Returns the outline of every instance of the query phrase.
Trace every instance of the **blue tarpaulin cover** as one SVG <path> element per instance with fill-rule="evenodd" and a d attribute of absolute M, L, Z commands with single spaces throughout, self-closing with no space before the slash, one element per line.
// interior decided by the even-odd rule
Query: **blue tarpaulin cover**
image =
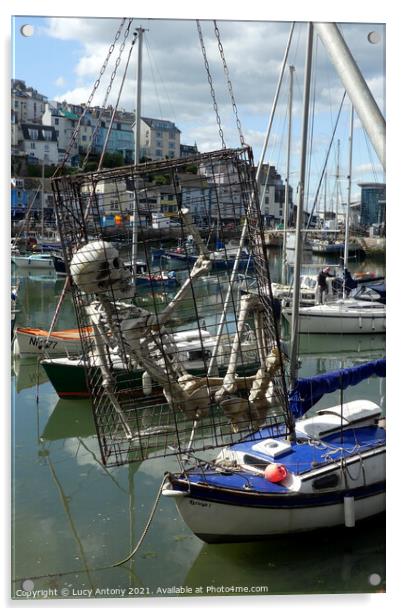
<path fill-rule="evenodd" d="M 325 373 L 312 377 L 302 378 L 297 380 L 294 388 L 289 394 L 289 403 L 292 414 L 297 418 L 302 416 L 313 406 L 319 401 L 324 394 L 331 393 L 340 389 L 345 389 L 351 385 L 355 385 L 367 378 L 374 376 L 385 377 L 386 373 L 386 359 L 379 359 L 356 366 L 335 371 Z"/>

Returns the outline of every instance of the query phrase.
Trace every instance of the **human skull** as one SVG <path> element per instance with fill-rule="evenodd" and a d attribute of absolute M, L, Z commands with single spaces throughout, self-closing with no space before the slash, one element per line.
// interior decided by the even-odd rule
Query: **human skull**
<path fill-rule="evenodd" d="M 123 261 L 120 259 L 118 250 L 110 243 L 103 241 L 95 241 L 82 246 L 73 257 L 70 264 L 70 271 L 74 282 L 80 290 L 86 293 L 103 293 L 113 291 L 115 296 L 120 297 L 126 296 L 130 290 L 130 271 L 124 265 Z"/>

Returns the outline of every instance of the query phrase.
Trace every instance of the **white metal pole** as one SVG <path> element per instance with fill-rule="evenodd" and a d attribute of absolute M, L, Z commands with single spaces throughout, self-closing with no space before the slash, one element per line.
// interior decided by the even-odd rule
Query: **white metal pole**
<path fill-rule="evenodd" d="M 377 155 L 385 170 L 386 164 L 385 144 L 386 140 L 386 125 L 385 120 L 354 59 L 340 32 L 335 23 L 315 23 L 315 27 L 330 58 L 345 88 L 357 114 L 367 133 Z"/>
<path fill-rule="evenodd" d="M 344 257 L 343 272 L 348 268 L 348 258 L 349 252 L 348 248 L 349 244 L 349 230 L 350 218 L 351 196 L 352 170 L 353 141 L 354 117 L 354 108 L 352 104 L 351 110 L 350 125 L 349 148 L 349 161 L 348 184 L 347 204 L 347 208 L 345 222 L 345 236 Z M 343 298 L 347 297 L 346 296 L 345 281 L 345 277 L 343 275 Z"/>
<path fill-rule="evenodd" d="M 136 29 L 138 34 L 138 38 L 137 42 L 138 46 L 137 67 L 136 94 L 136 112 L 135 135 L 134 164 L 137 165 L 140 163 L 140 140 L 141 118 L 141 97 L 142 75 L 142 56 L 143 34 L 146 31 L 141 27 Z M 133 284 L 134 290 L 136 283 L 136 269 L 138 242 L 138 238 L 137 227 L 138 223 L 137 218 L 137 209 L 138 209 L 136 185 L 134 187 L 132 225 L 132 268 Z"/>
<path fill-rule="evenodd" d="M 296 68 L 291 64 L 289 67 L 290 74 L 289 95 L 288 122 L 288 131 L 287 154 L 286 179 L 286 187 L 283 220 L 283 236 L 282 259 L 282 267 L 281 280 L 283 284 L 287 284 L 287 233 L 289 214 L 289 196 L 290 174 L 290 160 L 291 144 L 292 122 L 293 85 L 293 75 Z"/>
<path fill-rule="evenodd" d="M 43 159 L 42 164 L 42 189 L 41 210 L 41 232 L 42 240 L 44 237 L 44 219 L 45 199 L 45 176 L 44 171 L 45 163 Z"/>
<path fill-rule="evenodd" d="M 312 61 L 313 29 L 312 21 L 308 23 L 306 54 L 306 60 L 304 84 L 303 115 L 302 128 L 301 153 L 299 194 L 297 211 L 296 230 L 294 280 L 292 310 L 291 335 L 290 366 L 290 375 L 291 387 L 293 387 L 297 378 L 297 367 L 299 311 L 300 277 L 302 246 L 303 242 L 301 233 L 304 207 L 307 146 L 309 107 Z"/>
<path fill-rule="evenodd" d="M 264 143 L 262 150 L 261 156 L 258 165 L 256 175 L 256 180 L 259 191 L 259 187 L 262 171 L 263 163 L 267 148 L 270 135 L 275 112 L 279 96 L 280 90 L 287 61 L 293 33 L 295 23 L 293 22 L 291 26 L 286 48 L 284 55 L 282 66 L 278 83 L 272 106 L 270 117 Z"/>
<path fill-rule="evenodd" d="M 135 136 L 135 140 L 134 163 L 136 165 L 140 163 L 140 140 L 141 118 L 141 99 L 142 77 L 142 57 L 143 35 L 145 31 L 141 26 L 135 30 L 138 32 L 138 38 L 137 42 L 138 46 L 137 69 L 136 90 L 136 113 Z"/>
<path fill-rule="evenodd" d="M 335 221 L 336 229 L 335 227 L 336 233 L 338 230 L 338 224 L 339 202 L 339 197 L 340 189 L 339 191 L 340 183 L 340 168 L 339 164 L 340 156 L 340 141 L 338 138 L 337 143 L 337 153 L 336 176 L 336 194 L 335 217 Z"/>

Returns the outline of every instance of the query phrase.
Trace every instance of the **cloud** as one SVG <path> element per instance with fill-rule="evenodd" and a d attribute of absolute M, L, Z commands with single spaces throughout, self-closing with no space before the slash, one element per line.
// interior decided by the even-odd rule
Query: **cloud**
<path fill-rule="evenodd" d="M 221 147 L 211 92 L 195 20 L 143 19 L 141 25 L 146 29 L 143 50 L 142 115 L 173 120 L 181 131 L 181 142 L 192 144 L 196 141 L 200 150 L 204 151 Z M 217 23 L 245 140 L 254 148 L 256 160 L 260 154 L 290 30 L 290 23 L 224 21 Z M 56 91 L 57 99 L 79 104 L 87 101 L 120 23 L 120 19 L 103 19 L 50 18 L 47 23 L 47 35 L 55 39 L 77 41 L 77 52 L 73 68 L 75 84 L 64 92 Z M 332 132 L 343 92 L 343 86 L 319 39 L 315 33 L 312 86 L 315 116 L 312 156 L 316 157 L 310 168 L 319 173 Z M 384 27 L 365 24 L 342 24 L 340 28 L 380 108 L 384 108 L 385 88 Z M 225 74 L 212 20 L 201 23 L 211 79 L 227 147 L 239 146 L 239 138 Z M 297 156 L 299 151 L 306 40 L 306 24 L 296 23 L 288 61 L 294 65 L 293 171 L 298 168 Z M 289 72 L 287 67 L 279 97 L 267 159 L 285 162 L 286 130 Z M 137 49 L 135 45 L 119 107 L 132 112 L 135 107 Z M 119 40 L 91 104 L 102 105 L 120 45 Z M 131 39 L 129 35 L 108 103 L 114 106 Z M 345 144 L 348 140 L 348 103 L 347 98 L 337 135 Z M 368 41 L 368 33 L 376 28 L 381 32 L 381 43 L 372 46 Z M 132 27 L 138 27 L 141 23 L 134 22 Z"/>
<path fill-rule="evenodd" d="M 64 87 L 66 82 L 64 77 L 63 76 L 59 76 L 54 82 L 54 84 L 58 87 Z"/>

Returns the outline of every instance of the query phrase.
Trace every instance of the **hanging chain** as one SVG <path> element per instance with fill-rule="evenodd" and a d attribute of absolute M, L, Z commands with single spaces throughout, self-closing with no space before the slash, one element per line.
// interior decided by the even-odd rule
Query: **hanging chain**
<path fill-rule="evenodd" d="M 209 66 L 201 28 L 199 20 L 196 20 L 197 27 L 203 56 L 208 79 L 210 86 L 211 95 L 216 116 L 216 119 L 222 144 L 222 148 L 225 149 L 226 145 L 224 139 L 220 116 L 219 117 L 218 107 Z"/>
<path fill-rule="evenodd" d="M 110 46 L 106 57 L 102 66 L 98 77 L 94 84 L 90 95 L 79 118 L 77 125 L 73 133 L 62 162 L 57 168 L 53 176 L 54 178 L 62 168 L 63 168 L 69 157 L 73 147 L 76 142 L 81 125 L 82 120 L 93 99 L 102 77 L 106 69 L 117 42 L 121 35 L 122 30 L 127 18 L 123 18 L 115 35 L 114 41 Z"/>
<path fill-rule="evenodd" d="M 229 91 L 233 109 L 235 116 L 241 144 L 243 146 L 245 146 L 245 140 L 242 131 L 241 123 L 238 115 L 238 111 L 235 99 L 232 85 L 229 74 L 229 70 L 225 59 L 224 52 L 220 37 L 220 33 L 215 19 L 213 22 L 219 50 L 221 57 L 223 65 L 225 76 L 226 74 L 228 89 Z"/>
<path fill-rule="evenodd" d="M 86 155 L 83 162 L 81 168 L 85 169 L 90 153 L 91 148 L 105 112 L 106 105 L 117 71 L 121 61 L 122 56 L 133 19 L 130 19 L 126 28 L 122 42 L 119 49 L 119 53 L 117 58 L 115 62 L 115 65 L 111 75 L 109 84 L 107 88 L 103 102 L 101 106 L 101 110 L 99 115 L 94 129 L 92 132 L 90 140 L 87 149 Z"/>

